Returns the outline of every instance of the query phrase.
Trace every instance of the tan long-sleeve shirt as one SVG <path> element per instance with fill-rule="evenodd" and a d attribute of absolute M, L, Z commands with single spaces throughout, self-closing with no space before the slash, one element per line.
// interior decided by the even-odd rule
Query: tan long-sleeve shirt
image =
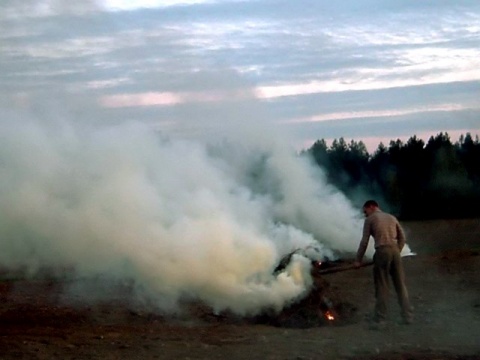
<path fill-rule="evenodd" d="M 400 251 L 402 250 L 406 242 L 405 234 L 397 219 L 393 216 L 380 210 L 376 210 L 365 219 L 362 238 L 359 245 L 356 258 L 357 262 L 361 262 L 368 246 L 370 236 L 374 237 L 374 244 L 375 248 L 383 246 L 397 246 Z"/>

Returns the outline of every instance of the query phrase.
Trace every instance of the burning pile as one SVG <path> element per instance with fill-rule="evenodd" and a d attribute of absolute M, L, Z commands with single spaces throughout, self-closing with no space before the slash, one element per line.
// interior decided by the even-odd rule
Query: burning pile
<path fill-rule="evenodd" d="M 268 324 L 276 326 L 285 327 L 305 328 L 329 325 L 339 325 L 347 323 L 352 319 L 356 309 L 352 304 L 342 301 L 333 288 L 323 275 L 330 273 L 346 270 L 352 268 L 342 260 L 321 262 L 316 260 L 312 260 L 311 274 L 313 281 L 313 286 L 307 295 L 296 302 L 286 307 L 279 313 L 264 314 L 255 318 L 256 322 Z M 280 271 L 287 266 L 293 254 L 293 252 L 284 257 L 278 266 L 274 271 Z"/>
<path fill-rule="evenodd" d="M 309 291 L 302 297 L 297 299 L 286 306 L 280 311 L 270 308 L 257 315 L 250 317 L 240 316 L 228 310 L 219 313 L 215 312 L 207 305 L 201 306 L 197 303 L 192 304 L 187 312 L 192 316 L 208 322 L 222 322 L 260 324 L 291 328 L 307 328 L 323 326 L 336 326 L 350 323 L 355 320 L 357 310 L 354 305 L 343 300 L 335 287 L 330 285 L 324 275 L 352 269 L 354 265 L 349 261 L 341 260 L 331 261 L 327 259 L 326 261 L 311 260 L 311 271 L 312 285 Z M 298 249 L 284 256 L 274 270 L 274 274 L 281 274 L 290 264 L 294 255 L 298 255 L 309 258 L 305 253 L 305 249 Z"/>

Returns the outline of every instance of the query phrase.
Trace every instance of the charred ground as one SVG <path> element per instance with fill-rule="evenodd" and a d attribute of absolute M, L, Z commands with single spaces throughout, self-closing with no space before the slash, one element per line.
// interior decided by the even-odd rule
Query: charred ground
<path fill-rule="evenodd" d="M 124 295 L 128 287 L 116 286 L 109 301 L 98 300 L 86 306 L 81 299 L 84 295 L 65 290 L 70 284 L 46 277 L 29 280 L 19 278 L 1 279 L 0 284 L 0 359 L 188 359 L 408 359 L 480 359 L 480 220 L 454 220 L 405 223 L 410 246 L 418 255 L 404 259 L 409 289 L 416 316 L 415 324 L 409 326 L 399 325 L 398 307 L 392 294 L 389 325 L 383 332 L 368 330 L 368 318 L 373 306 L 373 290 L 370 268 L 341 272 L 323 276 L 320 285 L 339 313 L 339 321 L 331 322 L 320 320 L 312 310 L 318 298 L 305 299 L 304 306 L 286 309 L 280 317 L 270 317 L 243 319 L 227 314 L 214 314 L 207 308 L 198 304 L 186 304 L 184 313 L 167 317 L 140 306 L 133 306 Z M 304 319 L 314 319 L 306 324 Z"/>

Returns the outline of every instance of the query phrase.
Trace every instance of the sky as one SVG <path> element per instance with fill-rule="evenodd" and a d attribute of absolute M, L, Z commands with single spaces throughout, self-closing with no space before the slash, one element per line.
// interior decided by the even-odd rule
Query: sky
<path fill-rule="evenodd" d="M 124 123 L 134 120 L 146 123 L 170 136 L 193 138 L 220 136 L 216 130 L 227 124 L 241 128 L 243 121 L 257 121 L 286 134 L 287 144 L 298 150 L 309 147 L 315 140 L 340 138 L 362 140 L 372 152 L 381 140 L 385 143 L 398 138 L 405 140 L 414 135 L 426 139 L 441 132 L 448 132 L 454 142 L 465 132 L 480 135 L 480 3 L 475 0 L 444 1 L 344 0 L 340 2 L 317 0 L 145 0 L 141 1 L 111 0 L 68 1 L 64 0 L 2 0 L 0 7 L 0 107 L 62 113 L 76 122 Z"/>

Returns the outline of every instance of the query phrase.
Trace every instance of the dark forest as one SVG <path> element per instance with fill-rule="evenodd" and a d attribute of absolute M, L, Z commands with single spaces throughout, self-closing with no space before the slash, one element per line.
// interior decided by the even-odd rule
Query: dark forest
<path fill-rule="evenodd" d="M 313 161 L 325 171 L 328 182 L 340 189 L 356 206 L 361 206 L 366 199 L 371 198 L 377 199 L 383 208 L 393 213 L 403 220 L 416 220 L 478 217 L 480 213 L 480 143 L 477 135 L 474 139 L 469 132 L 461 136 L 458 141 L 452 142 L 448 134 L 443 132 L 431 137 L 427 142 L 413 136 L 403 143 L 400 139 L 390 141 L 388 147 L 381 142 L 373 154 L 369 154 L 364 143 L 353 141 L 347 143 L 343 138 L 335 139 L 329 147 L 324 139 L 318 140 L 308 149 L 302 152 L 302 156 L 310 156 Z"/>

